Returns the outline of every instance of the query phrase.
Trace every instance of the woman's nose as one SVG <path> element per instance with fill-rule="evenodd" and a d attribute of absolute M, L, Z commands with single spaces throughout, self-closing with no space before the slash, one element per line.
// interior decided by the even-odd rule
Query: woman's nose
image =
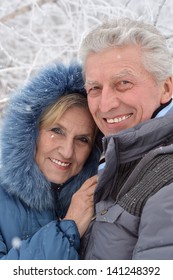
<path fill-rule="evenodd" d="M 72 139 L 68 139 L 64 140 L 61 144 L 61 147 L 60 151 L 62 155 L 64 158 L 64 159 L 68 159 L 72 158 L 72 157 L 74 153 L 74 144 Z"/>

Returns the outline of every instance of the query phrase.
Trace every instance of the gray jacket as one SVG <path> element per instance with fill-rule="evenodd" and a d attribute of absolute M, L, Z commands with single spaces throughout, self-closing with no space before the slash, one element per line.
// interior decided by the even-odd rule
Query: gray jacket
<path fill-rule="evenodd" d="M 81 258 L 88 259 L 105 259 L 123 260 L 134 259 L 138 260 L 161 259 L 173 259 L 173 143 L 173 113 L 169 112 L 166 116 L 150 120 L 130 129 L 113 136 L 108 136 L 103 139 L 103 146 L 105 154 L 105 168 L 101 171 L 95 196 L 96 202 L 96 215 L 95 219 L 91 224 L 83 239 L 81 250 Z M 126 175 L 126 169 L 122 175 L 124 179 L 115 196 L 110 195 L 118 188 L 118 183 L 121 178 L 119 174 L 121 166 L 126 164 L 131 164 L 131 172 Z"/>

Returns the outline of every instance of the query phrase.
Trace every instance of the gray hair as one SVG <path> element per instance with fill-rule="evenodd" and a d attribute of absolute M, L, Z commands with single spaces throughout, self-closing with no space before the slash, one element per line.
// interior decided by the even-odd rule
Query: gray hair
<path fill-rule="evenodd" d="M 143 52 L 143 64 L 146 70 L 152 74 L 155 79 L 158 83 L 163 81 L 172 75 L 172 57 L 166 43 L 166 40 L 160 32 L 153 26 L 149 24 L 143 22 L 125 18 L 120 19 L 113 19 L 104 22 L 100 25 L 93 28 L 83 39 L 79 51 L 79 56 L 84 66 L 88 55 L 91 53 L 96 52 L 96 53 L 104 50 L 108 48 L 131 45 L 136 45 L 140 46 Z"/>

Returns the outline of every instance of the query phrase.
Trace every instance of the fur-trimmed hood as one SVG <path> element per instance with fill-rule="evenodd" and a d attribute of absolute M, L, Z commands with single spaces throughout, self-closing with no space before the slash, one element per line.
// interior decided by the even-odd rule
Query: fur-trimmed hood
<path fill-rule="evenodd" d="M 40 115 L 45 108 L 55 102 L 61 95 L 77 92 L 85 95 L 85 93 L 81 67 L 77 64 L 72 64 L 68 67 L 56 63 L 44 68 L 27 83 L 23 88 L 16 91 L 11 97 L 5 116 L 3 123 L 1 139 L 1 150 L 2 154 L 0 175 L 1 179 L 0 184 L 4 187 L 7 192 L 16 196 L 29 206 L 38 210 L 42 211 L 53 207 L 53 201 L 51 189 L 51 184 L 45 177 L 36 164 L 34 158 L 35 156 L 36 144 L 38 133 L 38 123 Z M 61 192 L 61 198 L 66 200 L 65 204 L 68 204 L 72 194 L 77 190 L 86 179 L 96 173 L 99 156 L 99 151 L 95 147 L 83 170 L 69 182 L 64 186 Z"/>

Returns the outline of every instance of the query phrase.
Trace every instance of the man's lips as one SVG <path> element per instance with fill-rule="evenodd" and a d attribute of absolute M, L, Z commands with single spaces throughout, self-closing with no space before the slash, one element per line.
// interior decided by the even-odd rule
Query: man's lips
<path fill-rule="evenodd" d="M 119 123 L 123 121 L 124 121 L 132 116 L 132 114 L 127 114 L 129 115 L 119 116 L 121 117 L 109 118 L 104 118 L 105 121 L 110 124 L 115 123 Z"/>

